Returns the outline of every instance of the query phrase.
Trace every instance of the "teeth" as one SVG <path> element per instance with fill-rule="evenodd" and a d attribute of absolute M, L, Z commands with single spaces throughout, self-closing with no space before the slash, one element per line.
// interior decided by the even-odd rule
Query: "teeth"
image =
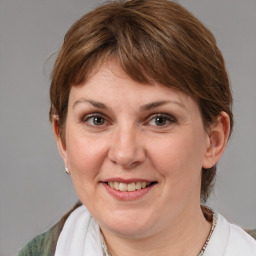
<path fill-rule="evenodd" d="M 115 190 L 127 192 L 127 191 L 131 192 L 145 188 L 150 185 L 150 182 L 136 182 L 128 183 L 118 182 L 114 181 L 116 182 L 108 182 L 108 184 L 110 187 L 115 189 Z"/>
<path fill-rule="evenodd" d="M 118 182 L 114 182 L 114 188 L 117 190 L 119 190 L 119 183 Z"/>
<path fill-rule="evenodd" d="M 128 191 L 135 191 L 136 189 L 135 183 L 129 183 L 127 187 L 128 187 Z"/>
<path fill-rule="evenodd" d="M 135 184 L 136 191 L 137 190 L 141 189 L 141 184 L 142 186 L 141 182 L 136 182 L 136 186 Z"/>
<path fill-rule="evenodd" d="M 127 191 L 128 187 L 129 186 L 125 183 L 120 183 L 119 186 L 119 190 L 122 191 Z"/>

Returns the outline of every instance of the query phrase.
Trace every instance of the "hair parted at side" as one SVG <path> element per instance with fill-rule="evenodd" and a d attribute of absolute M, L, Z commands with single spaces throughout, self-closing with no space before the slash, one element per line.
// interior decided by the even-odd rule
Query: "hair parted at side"
<path fill-rule="evenodd" d="M 210 31 L 188 11 L 178 4 L 167 0 L 133 0 L 131 1 L 115 1 L 106 3 L 85 15 L 74 24 L 65 35 L 64 42 L 56 60 L 52 73 L 52 80 L 50 90 L 51 105 L 50 110 L 50 120 L 52 121 L 54 115 L 58 116 L 58 123 L 62 139 L 65 143 L 65 123 L 70 90 L 72 86 L 77 86 L 86 81 L 89 75 L 103 64 L 109 58 L 117 59 L 125 72 L 135 81 L 149 85 L 153 80 L 168 87 L 174 88 L 187 94 L 195 99 L 199 106 L 204 124 L 206 128 L 215 121 L 220 112 L 224 111 L 229 115 L 231 131 L 233 126 L 232 103 L 232 97 L 227 73 L 222 55 L 216 44 L 216 40 Z M 206 200 L 212 188 L 216 172 L 216 166 L 209 169 L 202 169 L 201 199 Z"/>

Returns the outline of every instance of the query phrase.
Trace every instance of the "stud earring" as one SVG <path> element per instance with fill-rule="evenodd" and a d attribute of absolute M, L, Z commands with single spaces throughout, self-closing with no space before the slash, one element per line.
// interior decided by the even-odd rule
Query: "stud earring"
<path fill-rule="evenodd" d="M 69 169 L 65 167 L 65 170 L 66 174 L 70 175 L 70 173 Z"/>

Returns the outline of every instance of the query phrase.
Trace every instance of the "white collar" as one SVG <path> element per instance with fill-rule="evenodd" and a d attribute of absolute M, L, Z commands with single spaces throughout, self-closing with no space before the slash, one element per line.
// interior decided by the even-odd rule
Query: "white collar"
<path fill-rule="evenodd" d="M 82 205 L 72 212 L 66 221 L 58 240 L 56 249 L 55 256 L 86 256 L 90 255 L 97 256 L 103 256 L 102 243 L 99 225 L 97 223 L 84 205 Z M 218 215 L 217 223 L 204 253 L 203 256 L 239 256 L 243 255 L 250 256 L 256 256 L 256 243 L 254 239 L 247 234 L 247 233 L 237 226 L 229 223 L 224 217 L 219 214 Z"/>
<path fill-rule="evenodd" d="M 240 256 L 244 255 L 249 256 L 256 256 L 256 244 L 255 240 L 239 227 L 233 224 L 230 224 L 222 215 L 218 214 L 218 219 L 217 224 L 214 230 L 207 246 L 205 252 L 203 256 Z"/>
<path fill-rule="evenodd" d="M 97 256 L 103 256 L 101 241 L 100 230 L 98 225 L 87 209 L 84 204 L 73 211 L 68 218 L 65 223 L 61 233 L 58 240 L 56 249 L 55 256 L 86 256 L 90 255 Z"/>
<path fill-rule="evenodd" d="M 225 255 L 226 248 L 228 244 L 228 242 L 230 230 L 229 226 L 227 222 L 224 218 L 224 217 L 218 214 L 218 219 L 215 228 L 204 253 L 204 256 L 214 256 L 218 255 L 223 256 Z"/>

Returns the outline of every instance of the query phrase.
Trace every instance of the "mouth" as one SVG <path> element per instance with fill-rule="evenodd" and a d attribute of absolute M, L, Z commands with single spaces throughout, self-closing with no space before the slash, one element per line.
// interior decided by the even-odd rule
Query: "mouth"
<path fill-rule="evenodd" d="M 125 182 L 112 181 L 108 181 L 103 183 L 107 184 L 106 185 L 117 191 L 126 192 L 132 192 L 145 189 L 150 187 L 156 184 L 158 182 L 153 182 L 139 181 L 127 183 Z"/>

